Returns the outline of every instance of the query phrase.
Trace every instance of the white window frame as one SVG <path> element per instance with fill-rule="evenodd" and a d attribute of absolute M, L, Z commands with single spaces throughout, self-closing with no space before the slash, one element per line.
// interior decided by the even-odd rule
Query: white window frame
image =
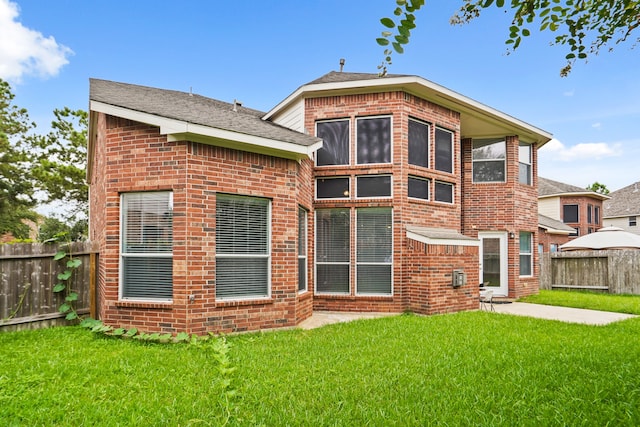
<path fill-rule="evenodd" d="M 432 163 L 432 155 L 431 139 L 432 125 L 429 123 L 422 120 L 411 117 L 409 117 L 408 122 L 414 122 L 427 127 L 427 142 L 426 140 L 427 147 L 427 166 L 411 163 L 411 156 L 409 152 L 410 143 L 409 138 L 409 133 L 407 133 L 407 139 L 408 153 L 407 151 L 408 158 L 407 160 L 409 165 L 425 168 L 430 168 Z M 433 163 L 435 163 L 434 159 Z"/>
<path fill-rule="evenodd" d="M 508 173 L 507 166 L 507 142 L 506 138 L 496 138 L 494 139 L 478 139 L 472 141 L 472 182 L 475 183 L 487 184 L 494 183 L 503 183 L 507 182 Z M 504 167 L 504 180 L 497 180 L 477 181 L 475 178 L 475 173 L 476 163 L 502 163 Z M 493 141 L 492 144 L 498 143 L 500 142 L 504 144 L 504 158 L 482 159 L 476 160 L 473 156 L 473 151 L 475 147 L 475 142 L 482 143 L 480 142 Z"/>
<path fill-rule="evenodd" d="M 143 298 L 129 297 L 124 295 L 125 279 L 124 274 L 126 258 L 169 258 L 173 259 L 173 220 L 172 223 L 172 252 L 151 252 L 129 253 L 125 252 L 125 224 L 126 220 L 125 215 L 125 204 L 128 204 L 127 199 L 134 196 L 155 194 L 168 193 L 168 199 L 169 209 L 173 211 L 173 191 L 146 191 L 144 192 L 134 192 L 122 193 L 120 196 L 120 218 L 119 231 L 120 245 L 119 268 L 119 275 L 118 298 L 123 301 L 156 302 L 172 302 L 173 298 Z M 171 277 L 172 287 L 173 290 L 173 277 Z"/>
<path fill-rule="evenodd" d="M 533 149 L 532 145 L 524 142 L 519 142 L 519 169 L 524 165 L 528 167 L 528 173 L 527 182 L 522 182 L 520 179 L 520 169 L 518 172 L 518 179 L 521 184 L 528 185 L 533 185 Z M 528 152 L 529 162 L 523 161 L 521 154 L 524 148 L 526 148 Z"/>
<path fill-rule="evenodd" d="M 350 176 L 335 176 L 325 177 L 319 176 L 321 177 L 316 177 L 315 182 L 315 200 L 321 201 L 322 200 L 350 200 L 352 192 L 351 189 L 351 181 Z M 318 180 L 333 180 L 335 179 L 346 179 L 348 184 L 347 191 L 348 194 L 343 197 L 325 198 L 320 198 L 318 195 Z"/>
<path fill-rule="evenodd" d="M 432 199 L 432 194 L 431 181 L 433 181 L 429 178 L 426 178 L 413 175 L 409 175 L 407 179 L 407 194 L 409 199 L 414 200 L 427 201 L 431 201 Z M 409 179 L 413 179 L 427 182 L 428 192 L 428 196 L 425 200 L 424 198 L 413 197 L 409 195 L 408 191 Z"/>
<path fill-rule="evenodd" d="M 350 295 L 352 287 L 351 278 L 351 268 L 352 264 L 351 259 L 352 244 L 351 239 L 351 229 L 353 222 L 352 213 L 352 209 L 339 207 L 341 208 L 329 208 L 315 209 L 314 222 L 314 236 L 315 240 L 314 253 L 314 284 L 315 294 L 320 295 Z M 318 259 L 319 252 L 318 233 L 318 214 L 326 210 L 340 210 L 347 211 L 349 218 L 349 235 L 348 239 L 349 247 L 349 254 L 346 262 L 319 262 Z M 347 274 L 348 288 L 346 292 L 334 292 L 320 291 L 318 288 L 319 281 L 318 280 L 318 265 L 347 265 Z"/>
<path fill-rule="evenodd" d="M 360 175 L 356 176 L 356 185 L 355 198 L 360 200 L 373 199 L 388 199 L 393 197 L 393 176 L 390 174 L 372 174 L 370 175 Z M 389 195 L 383 196 L 358 196 L 358 181 L 362 178 L 366 179 L 374 177 L 390 177 L 389 191 Z"/>
<path fill-rule="evenodd" d="M 271 299 L 272 283 L 271 277 L 272 247 L 272 200 L 261 197 L 238 195 L 233 194 L 219 193 L 218 196 L 224 196 L 249 198 L 254 199 L 262 199 L 267 201 L 267 220 L 267 234 L 266 238 L 267 252 L 266 254 L 220 254 L 216 246 L 216 263 L 218 258 L 224 258 L 228 259 L 237 258 L 266 258 L 267 262 L 267 295 L 251 295 L 239 297 L 238 296 L 230 297 L 219 296 L 217 292 L 217 286 L 218 284 L 216 276 L 216 295 L 215 299 L 219 301 L 234 301 Z M 216 229 L 218 226 L 216 223 Z"/>
<path fill-rule="evenodd" d="M 368 116 L 356 117 L 355 122 L 355 153 L 354 153 L 356 165 L 366 165 L 370 166 L 381 165 L 388 165 L 393 163 L 393 125 L 393 115 L 375 115 L 373 116 Z M 383 119 L 385 118 L 389 118 L 390 133 L 389 137 L 390 151 L 390 158 L 389 162 L 375 163 L 359 163 L 358 158 L 358 123 L 360 120 Z"/>
<path fill-rule="evenodd" d="M 298 246 L 297 250 L 298 266 L 298 293 L 304 293 L 308 291 L 308 231 L 308 211 L 299 205 L 298 216 Z M 300 277 L 304 277 L 304 285 L 301 287 Z M 300 270 L 301 264 L 304 270 L 302 275 Z"/>
<path fill-rule="evenodd" d="M 434 169 L 441 172 L 451 174 L 455 173 L 455 152 L 454 148 L 455 136 L 455 132 L 440 126 L 435 126 L 434 136 L 433 161 Z M 436 163 L 437 161 L 437 139 L 435 136 L 436 131 L 442 131 L 448 133 L 450 136 L 449 144 L 451 156 L 451 162 L 450 167 L 451 171 L 448 171 L 438 168 Z"/>
<path fill-rule="evenodd" d="M 393 225 L 394 223 L 393 208 L 356 208 L 355 232 L 353 233 L 355 237 L 355 280 L 355 292 L 356 296 L 392 296 L 394 292 L 393 256 L 394 252 Z M 390 211 L 391 237 L 391 256 L 389 262 L 358 262 L 358 255 L 358 211 L 361 210 L 367 210 L 370 209 L 386 209 Z M 390 268 L 390 293 L 360 293 L 358 287 L 358 267 L 361 265 L 388 265 Z"/>
<path fill-rule="evenodd" d="M 319 120 L 315 122 L 315 135 L 318 136 L 318 124 L 332 122 L 347 122 L 348 126 L 347 155 L 348 160 L 346 164 L 328 165 L 318 165 L 317 159 L 318 157 L 317 152 L 314 156 L 314 162 L 316 167 L 321 168 L 330 168 L 338 166 L 347 166 L 351 164 L 351 122 L 350 118 L 335 118 L 337 119 Z"/>
<path fill-rule="evenodd" d="M 519 234 L 519 277 L 532 277 L 534 273 L 533 268 L 534 268 L 533 263 L 533 256 L 534 258 L 533 249 L 533 238 L 534 236 L 532 232 L 527 232 L 521 231 Z M 529 235 L 529 243 L 530 243 L 528 252 L 522 252 L 520 243 L 523 234 Z M 529 265 L 530 274 L 522 274 L 522 256 L 529 256 L 529 261 L 528 265 Z"/>
<path fill-rule="evenodd" d="M 436 180 L 434 183 L 432 200 L 435 202 L 444 204 L 451 205 L 455 204 L 456 199 L 455 196 L 455 184 L 444 181 Z M 436 188 L 438 184 L 448 185 L 451 189 L 452 201 L 450 202 L 438 200 L 436 198 Z"/>

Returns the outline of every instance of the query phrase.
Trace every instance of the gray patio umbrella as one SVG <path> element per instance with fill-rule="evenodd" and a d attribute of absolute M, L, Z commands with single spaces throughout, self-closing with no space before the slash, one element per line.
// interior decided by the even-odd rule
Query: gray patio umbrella
<path fill-rule="evenodd" d="M 560 246 L 560 249 L 564 251 L 579 250 L 631 249 L 640 249 L 640 235 L 624 231 L 622 228 L 612 226 L 603 228 L 594 233 L 588 234 L 577 238 Z"/>

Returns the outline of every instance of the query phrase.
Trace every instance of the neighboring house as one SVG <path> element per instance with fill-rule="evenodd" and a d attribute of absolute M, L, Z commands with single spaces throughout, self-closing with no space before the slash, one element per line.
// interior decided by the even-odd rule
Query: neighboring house
<path fill-rule="evenodd" d="M 561 221 L 539 214 L 538 217 L 538 253 L 551 252 L 557 252 L 560 246 L 561 245 L 569 241 L 569 235 L 574 234 L 576 229 L 565 224 Z"/>
<path fill-rule="evenodd" d="M 498 295 L 517 297 L 537 292 L 537 150 L 551 138 L 551 134 L 422 78 L 409 76 L 332 72 L 299 88 L 267 113 L 186 93 L 93 79 L 90 83 L 90 118 L 88 176 L 90 184 L 90 238 L 100 246 L 98 288 L 99 316 L 105 323 L 150 331 L 225 332 L 294 326 L 317 310 L 411 312 L 430 314 L 478 309 L 478 283 L 488 281 Z"/>
<path fill-rule="evenodd" d="M 626 231 L 631 232 L 636 234 L 640 234 L 640 226 L 638 222 L 640 219 L 640 182 L 635 183 L 610 193 L 610 199 L 604 202 L 604 209 L 603 220 L 604 226 L 613 226 L 621 228 Z"/>
<path fill-rule="evenodd" d="M 564 239 L 558 234 L 546 244 L 545 239 L 541 237 L 540 243 L 544 245 L 542 252 L 548 252 L 553 250 L 552 244 L 561 245 L 576 237 L 592 233 L 603 227 L 602 223 L 603 201 L 607 200 L 609 196 L 568 184 L 540 177 L 538 177 L 538 213 L 546 217 L 560 221 L 574 230 Z"/>

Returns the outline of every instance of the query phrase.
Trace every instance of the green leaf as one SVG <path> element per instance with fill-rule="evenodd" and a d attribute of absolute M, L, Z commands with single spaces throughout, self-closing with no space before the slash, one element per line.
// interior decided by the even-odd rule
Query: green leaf
<path fill-rule="evenodd" d="M 75 292 L 71 292 L 65 299 L 65 301 L 70 302 L 77 301 L 78 299 L 78 294 Z"/>
<path fill-rule="evenodd" d="M 587 58 L 587 54 L 585 53 L 579 53 L 578 56 L 579 59 L 583 59 Z"/>
<path fill-rule="evenodd" d="M 392 34 L 392 32 L 388 31 L 384 31 L 380 34 L 382 34 L 382 36 L 386 38 L 386 37 L 390 37 Z"/>
<path fill-rule="evenodd" d="M 390 28 L 395 28 L 395 23 L 392 19 L 388 18 L 382 18 L 380 21 L 385 27 Z"/>
<path fill-rule="evenodd" d="M 400 44 L 407 44 L 409 40 L 408 39 L 408 38 L 402 35 L 397 35 L 396 37 L 395 35 L 395 40 Z"/>
<path fill-rule="evenodd" d="M 394 11 L 394 15 L 399 16 L 402 14 L 402 9 L 399 7 L 397 7 Z"/>
<path fill-rule="evenodd" d="M 78 318 L 78 314 L 72 311 L 67 314 L 65 318 L 67 319 L 65 320 L 74 320 Z"/>
<path fill-rule="evenodd" d="M 66 252 L 62 251 L 58 251 L 54 256 L 53 260 L 54 259 L 56 261 L 61 259 L 67 256 Z"/>
<path fill-rule="evenodd" d="M 56 293 L 63 291 L 65 288 L 66 290 L 66 285 L 62 283 L 59 283 L 55 285 L 53 289 L 53 292 Z"/>
<path fill-rule="evenodd" d="M 116 336 L 120 336 L 124 335 L 125 331 L 125 329 L 123 328 L 117 328 L 112 331 L 112 335 Z"/>
<path fill-rule="evenodd" d="M 404 53 L 404 50 L 400 43 L 394 42 L 392 45 L 395 51 L 400 54 Z"/>
<path fill-rule="evenodd" d="M 73 272 L 69 270 L 65 270 L 64 272 L 57 275 L 58 280 L 67 280 L 71 277 L 72 273 Z"/>
<path fill-rule="evenodd" d="M 59 312 L 61 313 L 65 313 L 71 310 L 71 305 L 66 303 L 63 303 L 59 308 Z"/>
<path fill-rule="evenodd" d="M 570 54 L 567 54 L 565 58 L 568 60 L 573 59 L 577 56 L 573 53 L 568 53 Z"/>
<path fill-rule="evenodd" d="M 496 6 L 502 8 L 504 5 L 504 0 L 497 0 L 496 2 Z"/>
<path fill-rule="evenodd" d="M 137 328 L 131 328 L 133 329 L 129 329 L 126 333 L 125 336 L 130 337 L 134 336 L 138 332 Z"/>
<path fill-rule="evenodd" d="M 67 267 L 72 268 L 77 268 L 82 264 L 82 260 L 78 258 L 74 258 L 74 259 L 68 261 L 67 263 Z"/>
<path fill-rule="evenodd" d="M 482 8 L 487 8 L 491 6 L 493 2 L 493 0 L 485 0 L 484 5 L 483 3 Z"/>
<path fill-rule="evenodd" d="M 522 30 L 522 35 L 526 37 L 526 36 L 530 36 L 530 31 L 528 29 L 524 28 Z"/>
<path fill-rule="evenodd" d="M 388 39 L 384 38 L 376 38 L 376 42 L 381 46 L 386 46 L 390 43 Z"/>

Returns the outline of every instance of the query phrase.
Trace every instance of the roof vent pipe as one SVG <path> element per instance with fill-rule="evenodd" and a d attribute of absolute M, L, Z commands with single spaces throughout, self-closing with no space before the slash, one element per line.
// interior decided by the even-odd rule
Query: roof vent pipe
<path fill-rule="evenodd" d="M 241 102 L 236 99 L 234 99 L 233 106 L 233 111 L 236 112 L 238 107 L 242 107 L 242 102 Z"/>
<path fill-rule="evenodd" d="M 343 72 L 343 70 L 345 63 L 345 59 L 343 58 L 341 58 L 339 62 L 340 66 L 340 72 Z"/>

